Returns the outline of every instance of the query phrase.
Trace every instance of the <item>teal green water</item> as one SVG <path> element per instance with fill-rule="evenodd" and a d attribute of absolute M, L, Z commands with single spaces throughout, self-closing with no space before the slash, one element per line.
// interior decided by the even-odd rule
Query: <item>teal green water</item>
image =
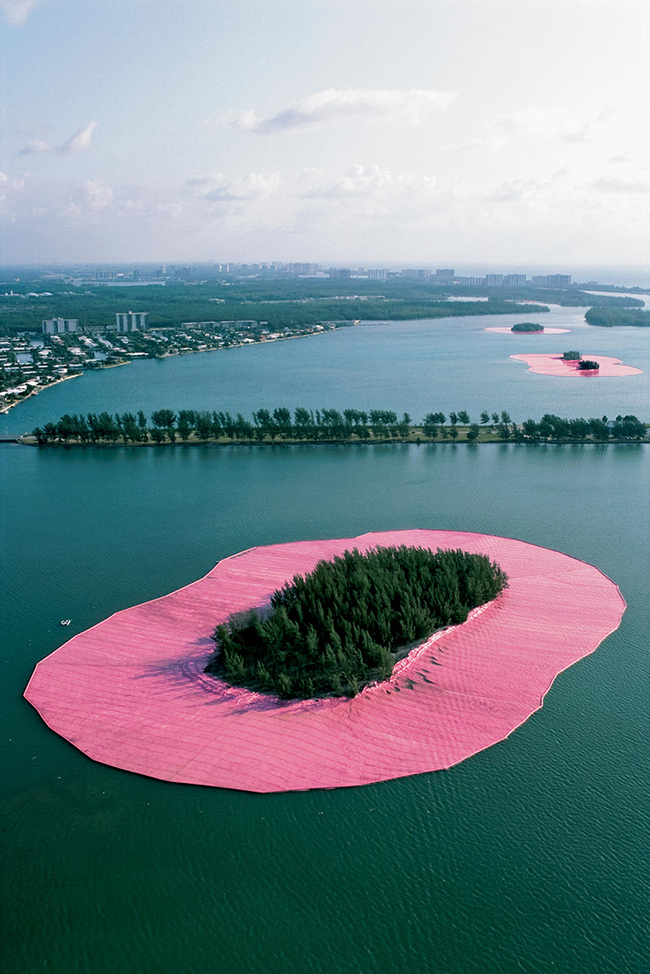
<path fill-rule="evenodd" d="M 178 448 L 171 450 L 40 450 L 0 446 L 4 590 L 2 667 L 5 971 L 86 974 L 299 972 L 379 974 L 521 974 L 642 974 L 650 965 L 648 693 L 650 680 L 647 640 L 649 448 L 643 445 L 542 447 L 441 445 L 421 447 Z M 205 574 L 219 558 L 252 545 L 414 526 L 461 529 L 506 535 L 555 548 L 597 565 L 618 583 L 629 605 L 621 626 L 594 654 L 559 676 L 542 709 L 507 740 L 450 770 L 355 789 L 263 796 L 158 782 L 95 764 L 47 729 L 21 695 L 34 664 L 70 636 L 118 609 L 164 593 Z M 57 625 L 62 616 L 74 619 L 69 630 Z"/>
<path fill-rule="evenodd" d="M 408 412 L 419 422 L 428 411 L 467 410 L 475 421 L 482 411 L 509 411 L 514 419 L 540 418 L 546 411 L 569 417 L 636 414 L 650 420 L 650 328 L 596 328 L 585 325 L 583 309 L 553 307 L 549 313 L 525 316 L 548 327 L 569 328 L 568 335 L 519 336 L 486 332 L 486 326 L 509 326 L 517 319 L 503 315 L 400 322 L 344 328 L 316 337 L 254 345 L 211 353 L 186 355 L 159 361 L 136 361 L 126 366 L 86 374 L 47 389 L 0 418 L 0 432 L 22 433 L 69 412 L 144 410 L 148 413 L 159 408 L 226 409 L 249 416 L 257 408 L 279 406 L 311 408 L 384 408 Z M 577 379 L 530 374 L 525 364 L 509 357 L 526 351 L 557 353 L 576 347 L 585 355 L 611 355 L 643 370 L 641 375 L 618 378 L 584 377 Z"/>

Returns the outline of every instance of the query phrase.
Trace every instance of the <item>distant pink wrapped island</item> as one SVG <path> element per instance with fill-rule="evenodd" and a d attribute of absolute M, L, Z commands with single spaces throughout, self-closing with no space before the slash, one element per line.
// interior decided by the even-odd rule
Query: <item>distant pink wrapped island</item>
<path fill-rule="evenodd" d="M 599 369 L 592 371 L 583 371 L 578 368 L 578 360 L 563 360 L 562 354 L 525 353 L 513 355 L 509 358 L 525 362 L 529 367 L 529 372 L 546 375 L 583 378 L 621 377 L 641 374 L 642 370 L 631 366 L 623 365 L 620 359 L 607 356 L 586 354 L 582 358 L 599 362 Z"/>
<path fill-rule="evenodd" d="M 119 612 L 75 637 L 38 664 L 24 694 L 50 727 L 96 761 L 163 780 L 261 792 L 273 792 L 353 786 L 447 768 L 505 738 L 538 709 L 557 674 L 592 651 L 618 626 L 626 605 L 616 585 L 596 568 L 560 553 L 512 539 L 454 531 L 408 530 L 366 534 L 356 538 L 298 542 L 250 549 L 220 561 L 204 578 L 164 597 Z M 350 548 L 402 545 L 461 549 L 490 556 L 509 574 L 509 588 L 492 602 L 473 611 L 466 623 L 435 634 L 397 665 L 390 680 L 365 690 L 355 698 L 331 698 L 287 702 L 228 685 L 202 672 L 215 646 L 211 638 L 215 626 L 236 611 L 266 604 L 273 591 L 289 579 Z"/>
<path fill-rule="evenodd" d="M 513 332 L 511 327 L 494 327 L 486 327 L 484 331 L 502 334 L 509 334 L 518 337 L 530 335 L 553 335 L 569 333 L 571 329 L 552 327 L 545 327 L 540 331 L 525 331 Z"/>

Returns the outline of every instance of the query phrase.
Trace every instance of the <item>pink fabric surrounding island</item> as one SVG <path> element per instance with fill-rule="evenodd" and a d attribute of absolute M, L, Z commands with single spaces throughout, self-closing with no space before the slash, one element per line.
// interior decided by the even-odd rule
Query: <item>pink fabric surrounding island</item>
<path fill-rule="evenodd" d="M 544 327 L 542 331 L 530 332 L 513 332 L 511 327 L 486 327 L 485 331 L 503 334 L 510 334 L 517 337 L 532 335 L 552 335 L 569 333 L 570 329 L 550 327 Z"/>
<path fill-rule="evenodd" d="M 529 365 L 529 371 L 534 373 L 555 376 L 584 378 L 611 377 L 620 377 L 641 374 L 643 370 L 622 364 L 620 359 L 600 355 L 584 354 L 582 358 L 599 362 L 599 370 L 583 371 L 578 368 L 578 360 L 564 361 L 561 353 L 555 354 L 514 354 L 510 358 L 524 362 Z"/>
<path fill-rule="evenodd" d="M 555 551 L 506 538 L 452 531 L 409 530 L 362 535 L 358 538 L 299 542 L 250 549 L 219 562 L 207 576 L 162 598 L 121 611 L 73 638 L 36 667 L 25 694 L 51 728 L 96 761 L 161 779 L 259 792 L 272 792 L 360 785 L 449 767 L 503 739 L 538 709 L 557 674 L 592 651 L 619 625 L 625 604 L 617 586 L 596 568 Z M 226 685 L 202 672 L 215 646 L 210 637 L 216 624 L 238 610 L 267 603 L 272 592 L 295 574 L 309 572 L 317 562 L 349 549 L 402 544 L 485 553 L 509 574 L 509 588 L 462 625 L 437 634 L 397 666 L 391 680 L 367 689 L 354 699 L 341 698 L 288 702 Z"/>

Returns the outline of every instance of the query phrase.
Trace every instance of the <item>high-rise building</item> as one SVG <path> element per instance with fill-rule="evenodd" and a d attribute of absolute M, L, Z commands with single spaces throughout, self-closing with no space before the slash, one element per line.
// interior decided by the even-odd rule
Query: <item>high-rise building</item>
<path fill-rule="evenodd" d="M 49 319 L 42 321 L 42 330 L 43 334 L 61 334 L 77 332 L 79 329 L 79 323 L 77 319 L 66 319 L 58 317 Z"/>
<path fill-rule="evenodd" d="M 346 280 L 351 278 L 351 272 L 349 268 L 329 268 L 329 275 L 330 279 L 337 279 L 339 280 L 344 279 Z"/>
<path fill-rule="evenodd" d="M 500 274 L 487 274 L 485 280 L 486 286 L 501 286 L 503 283 L 503 276 Z"/>
<path fill-rule="evenodd" d="M 547 277 L 547 285 L 560 287 L 569 286 L 571 283 L 571 275 L 554 274 Z"/>
<path fill-rule="evenodd" d="M 370 280 L 386 280 L 388 276 L 388 269 L 369 269 L 367 273 Z"/>
<path fill-rule="evenodd" d="M 459 277 L 456 279 L 458 284 L 464 286 L 484 286 L 486 283 L 486 279 L 484 278 L 466 276 L 464 277 Z"/>
<path fill-rule="evenodd" d="M 507 286 L 525 286 L 527 281 L 526 275 L 514 274 L 510 274 L 503 277 L 503 284 Z"/>
<path fill-rule="evenodd" d="M 533 286 L 545 287 L 548 283 L 548 279 L 546 275 L 538 275 L 531 278 Z"/>
<path fill-rule="evenodd" d="M 432 272 L 428 269 L 416 269 L 410 268 L 402 270 L 402 277 L 405 278 L 419 280 L 429 280 Z"/>
<path fill-rule="evenodd" d="M 140 312 L 129 312 L 123 313 L 116 313 L 116 328 L 118 332 L 127 332 L 139 330 L 145 330 L 148 316 L 148 313 Z"/>
<path fill-rule="evenodd" d="M 454 269 L 448 268 L 444 268 L 442 269 L 436 269 L 435 276 L 438 281 L 450 281 L 454 279 L 455 275 Z"/>

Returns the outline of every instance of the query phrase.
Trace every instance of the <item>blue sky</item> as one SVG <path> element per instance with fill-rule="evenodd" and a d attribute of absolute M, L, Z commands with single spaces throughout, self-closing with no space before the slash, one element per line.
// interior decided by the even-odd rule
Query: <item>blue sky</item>
<path fill-rule="evenodd" d="M 3 46 L 3 134 L 0 164 L 0 261 L 295 260 L 384 265 L 389 263 L 640 264 L 647 258 L 650 191 L 647 126 L 649 8 L 636 0 L 345 0 L 184 0 L 0 0 Z"/>

